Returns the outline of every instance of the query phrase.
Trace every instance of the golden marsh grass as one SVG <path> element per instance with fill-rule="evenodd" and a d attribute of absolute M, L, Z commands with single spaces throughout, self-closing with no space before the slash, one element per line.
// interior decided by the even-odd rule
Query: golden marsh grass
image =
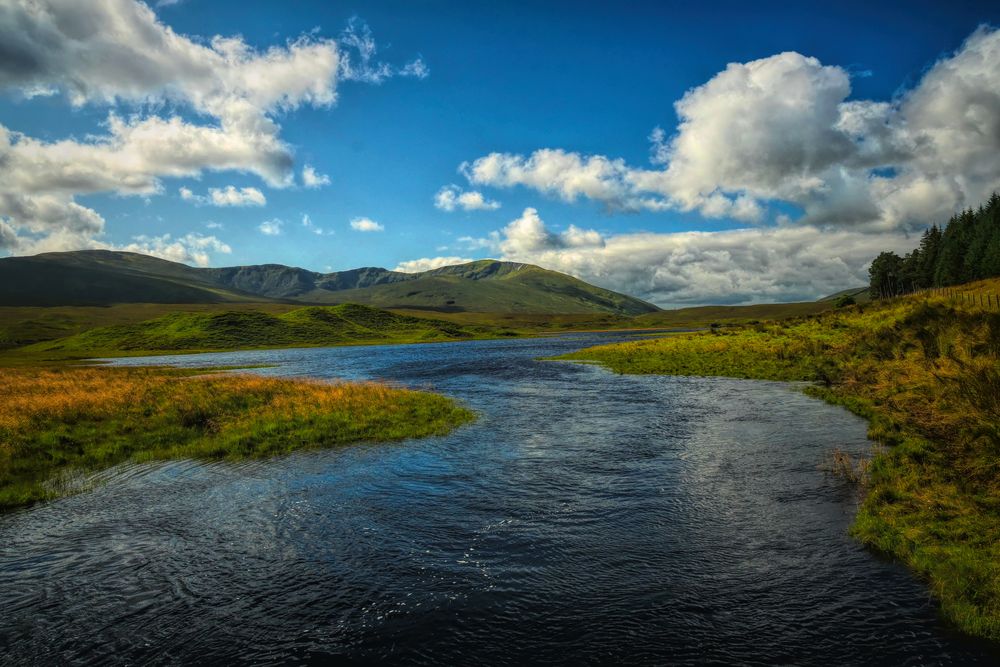
<path fill-rule="evenodd" d="M 301 379 L 280 379 L 240 373 L 197 373 L 155 368 L 0 368 L 0 508 L 32 503 L 53 495 L 44 482 L 70 469 L 96 470 L 128 461 L 180 458 L 237 458 L 270 456 L 304 448 L 326 447 L 361 441 L 383 441 L 442 434 L 474 418 L 472 414 L 444 396 L 374 383 L 331 383 Z"/>

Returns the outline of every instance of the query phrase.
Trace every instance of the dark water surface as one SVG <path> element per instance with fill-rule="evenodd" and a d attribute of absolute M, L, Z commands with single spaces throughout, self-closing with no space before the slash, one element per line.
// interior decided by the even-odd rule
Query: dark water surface
<path fill-rule="evenodd" d="M 924 586 L 900 567 L 869 554 L 845 535 L 857 503 L 851 487 L 816 468 L 830 448 L 867 451 L 863 421 L 781 384 L 720 379 L 617 376 L 596 367 L 533 360 L 621 336 L 595 334 L 562 338 L 425 345 L 267 351 L 166 358 L 174 364 L 275 363 L 265 374 L 387 379 L 452 394 L 479 412 L 481 420 L 446 437 L 384 445 L 364 445 L 239 464 L 182 462 L 124 467 L 93 491 L 0 517 L 0 662 L 37 664 L 86 663 L 266 663 L 376 661 L 459 664 L 594 663 L 919 664 L 997 662 L 989 648 L 953 635 L 938 618 Z"/>

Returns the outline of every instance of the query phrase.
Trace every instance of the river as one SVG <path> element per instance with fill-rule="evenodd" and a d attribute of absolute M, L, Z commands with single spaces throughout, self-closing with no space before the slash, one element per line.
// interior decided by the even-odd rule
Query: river
<path fill-rule="evenodd" d="M 867 452 L 864 421 L 779 383 L 722 379 L 616 375 L 594 366 L 535 359 L 626 337 L 622 334 L 580 334 L 546 338 L 419 345 L 282 350 L 118 360 L 120 364 L 275 364 L 253 372 L 323 378 L 378 379 L 444 392 L 478 411 L 480 420 L 445 437 L 308 452 L 240 464 L 181 462 L 122 466 L 91 491 L 0 516 L 0 662 L 43 664 L 100 662 L 116 664 L 393 662 L 462 664 L 595 663 L 899 664 L 996 663 L 996 649 L 955 635 L 939 618 L 925 586 L 902 567 L 871 554 L 846 534 L 857 506 L 856 490 L 818 467 L 832 448 Z"/>

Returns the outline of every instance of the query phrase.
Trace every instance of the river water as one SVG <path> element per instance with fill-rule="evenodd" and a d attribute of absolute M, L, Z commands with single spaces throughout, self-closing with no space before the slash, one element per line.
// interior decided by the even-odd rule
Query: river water
<path fill-rule="evenodd" d="M 436 390 L 457 398 L 481 414 L 478 422 L 440 438 L 319 451 L 239 464 L 179 462 L 121 467 L 93 491 L 0 516 L 0 662 L 16 664 L 107 663 L 118 664 L 372 662 L 470 664 L 584 663 L 919 664 L 997 662 L 996 649 L 956 636 L 939 620 L 925 587 L 903 568 L 873 555 L 846 536 L 858 501 L 852 487 L 817 468 L 831 448 L 867 452 L 864 421 L 779 383 L 697 378 L 618 376 L 597 367 L 535 359 L 624 337 L 620 334 L 587 334 L 548 338 L 439 344 L 265 351 L 123 360 L 116 363 L 275 364 L 256 373 L 326 378 L 381 379 Z"/>

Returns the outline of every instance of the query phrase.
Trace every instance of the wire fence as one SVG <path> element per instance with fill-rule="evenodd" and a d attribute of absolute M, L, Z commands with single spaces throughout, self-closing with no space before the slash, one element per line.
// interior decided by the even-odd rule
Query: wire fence
<path fill-rule="evenodd" d="M 928 288 L 903 294 L 892 294 L 878 295 L 877 300 L 884 300 L 898 298 L 907 298 L 926 299 L 934 297 L 943 299 L 954 305 L 959 305 L 987 310 L 993 310 L 1000 311 L 1000 295 L 993 292 L 981 291 L 974 289 L 959 289 L 951 287 L 942 287 L 940 288 Z"/>

